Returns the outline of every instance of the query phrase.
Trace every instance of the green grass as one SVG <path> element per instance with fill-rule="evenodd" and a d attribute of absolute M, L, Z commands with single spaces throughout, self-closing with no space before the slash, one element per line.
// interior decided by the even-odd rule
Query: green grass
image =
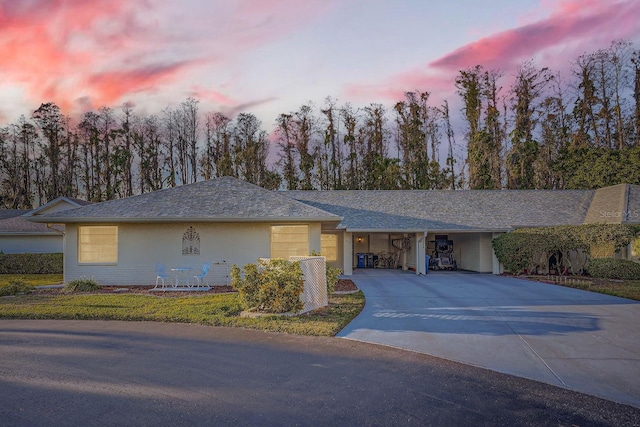
<path fill-rule="evenodd" d="M 587 277 L 557 277 L 551 276 L 551 280 L 554 284 L 562 286 L 615 296 L 640 301 L 640 280 L 625 280 L 603 279 Z M 547 276 L 521 276 L 524 278 L 531 280 L 548 282 Z"/>
<path fill-rule="evenodd" d="M 63 282 L 63 274 L 0 274 L 0 286 L 4 286 L 8 285 L 10 281 L 15 280 L 19 280 L 24 282 L 25 284 L 33 286 L 43 285 L 60 284 Z"/>
<path fill-rule="evenodd" d="M 193 323 L 216 326 L 239 327 L 304 335 L 333 336 L 338 332 L 361 311 L 364 304 L 364 297 L 361 293 L 331 297 L 329 307 L 304 315 L 288 317 L 272 315 L 256 318 L 239 317 L 242 310 L 237 294 L 224 294 L 192 295 L 181 297 L 162 297 L 141 294 L 23 295 L 0 298 L 0 318 L 11 319 L 75 319 L 151 321 Z"/>
<path fill-rule="evenodd" d="M 582 283 L 562 285 L 571 287 L 605 294 L 640 301 L 640 281 L 636 280 L 617 281 L 611 280 L 598 279 L 596 282 L 587 281 Z"/>

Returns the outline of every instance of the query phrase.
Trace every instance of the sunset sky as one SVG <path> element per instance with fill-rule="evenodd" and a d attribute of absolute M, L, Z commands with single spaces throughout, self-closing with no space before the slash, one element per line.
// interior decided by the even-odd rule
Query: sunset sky
<path fill-rule="evenodd" d="M 569 76 L 571 61 L 580 54 L 609 46 L 613 39 L 627 39 L 640 47 L 640 0 L 625 0 L 295 0 L 0 0 L 0 127 L 22 115 L 28 116 L 43 102 L 55 102 L 71 117 L 100 106 L 118 107 L 130 100 L 140 114 L 160 113 L 166 106 L 176 106 L 191 95 L 200 101 L 200 111 L 221 111 L 230 115 L 240 112 L 255 113 L 269 129 L 279 114 L 293 111 L 309 100 L 321 106 L 326 96 L 361 107 L 376 101 L 390 106 L 408 90 L 430 91 L 434 100 L 456 100 L 453 82 L 459 70 L 480 64 L 489 69 L 500 69 L 509 77 L 522 62 L 531 59 Z"/>

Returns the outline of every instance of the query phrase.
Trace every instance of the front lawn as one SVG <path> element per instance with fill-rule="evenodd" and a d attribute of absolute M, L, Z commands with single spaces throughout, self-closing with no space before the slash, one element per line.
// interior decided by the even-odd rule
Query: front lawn
<path fill-rule="evenodd" d="M 640 301 L 640 280 L 625 280 L 605 279 L 575 276 L 515 276 L 524 278 L 530 280 L 534 280 L 579 289 Z"/>
<path fill-rule="evenodd" d="M 63 281 L 63 274 L 0 274 L 0 287 L 8 285 L 12 281 L 21 281 L 28 285 L 34 286 L 43 285 L 61 284 Z"/>
<path fill-rule="evenodd" d="M 119 294 L 63 294 L 59 293 L 20 295 L 0 298 L 0 318 L 23 319 L 84 319 L 154 321 L 192 323 L 216 326 L 241 327 L 303 335 L 333 336 L 348 324 L 364 307 L 364 296 L 361 291 L 353 294 L 337 295 L 330 298 L 330 306 L 305 315 L 288 317 L 272 315 L 256 318 L 240 317 L 241 305 L 237 294 L 211 294 L 170 297 L 131 293 Z"/>

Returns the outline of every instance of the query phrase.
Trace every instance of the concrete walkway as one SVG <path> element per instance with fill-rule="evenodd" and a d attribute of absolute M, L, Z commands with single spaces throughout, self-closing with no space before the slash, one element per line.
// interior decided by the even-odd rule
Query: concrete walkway
<path fill-rule="evenodd" d="M 558 286 L 499 276 L 458 272 L 430 272 L 425 276 L 390 270 L 359 270 L 351 277 L 365 294 L 367 302 L 363 312 L 337 336 L 345 338 L 406 349 L 543 382 L 618 402 L 640 407 L 640 302 Z"/>

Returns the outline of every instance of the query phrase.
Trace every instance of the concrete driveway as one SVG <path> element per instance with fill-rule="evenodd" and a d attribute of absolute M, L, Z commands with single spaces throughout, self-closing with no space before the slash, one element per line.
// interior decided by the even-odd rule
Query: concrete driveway
<path fill-rule="evenodd" d="M 430 272 L 425 276 L 389 270 L 359 270 L 351 277 L 366 295 L 366 304 L 362 313 L 337 336 L 344 338 L 397 347 L 539 381 L 639 407 L 640 401 L 640 302 L 558 286 L 499 276 L 458 272 Z"/>

